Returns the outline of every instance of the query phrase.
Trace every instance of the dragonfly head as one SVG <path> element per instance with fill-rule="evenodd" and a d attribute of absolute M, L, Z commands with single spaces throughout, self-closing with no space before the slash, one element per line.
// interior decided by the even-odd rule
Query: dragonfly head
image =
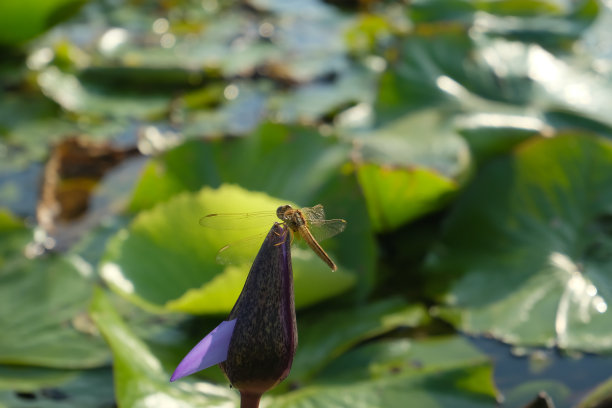
<path fill-rule="evenodd" d="M 278 218 L 285 222 L 286 219 L 286 214 L 288 211 L 292 211 L 294 209 L 289 205 L 278 206 L 276 213 Z"/>

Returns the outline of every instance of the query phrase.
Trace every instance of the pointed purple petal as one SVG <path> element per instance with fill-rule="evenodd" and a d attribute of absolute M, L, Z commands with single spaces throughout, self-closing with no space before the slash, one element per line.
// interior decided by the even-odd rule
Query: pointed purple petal
<path fill-rule="evenodd" d="M 235 327 L 236 319 L 229 321 L 224 321 L 199 342 L 181 361 L 172 375 L 170 380 L 171 382 L 224 361 L 226 360 L 230 341 Z"/>

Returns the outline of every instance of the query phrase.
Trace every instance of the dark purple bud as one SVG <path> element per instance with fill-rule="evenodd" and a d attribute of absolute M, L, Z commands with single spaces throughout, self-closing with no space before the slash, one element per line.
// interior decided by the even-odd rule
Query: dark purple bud
<path fill-rule="evenodd" d="M 220 366 L 233 386 L 240 391 L 243 402 L 242 406 L 256 406 L 261 395 L 287 377 L 290 371 L 297 344 L 297 331 L 294 302 L 293 281 L 290 248 L 290 233 L 284 225 L 275 223 L 263 243 L 254 261 L 242 291 L 227 320 L 236 320 L 226 359 Z"/>

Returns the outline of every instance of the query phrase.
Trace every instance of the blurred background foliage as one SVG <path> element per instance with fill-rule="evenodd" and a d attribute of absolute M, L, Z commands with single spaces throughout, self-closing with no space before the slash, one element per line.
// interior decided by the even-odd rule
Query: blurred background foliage
<path fill-rule="evenodd" d="M 197 224 L 206 213 L 273 210 L 282 202 L 308 207 L 322 202 L 329 217 L 347 219 L 347 231 L 322 244 L 340 267 L 334 274 L 310 252 L 297 247 L 293 253 L 300 343 L 290 377 L 261 401 L 265 407 L 493 407 L 608 407 L 612 398 L 612 226 L 612 3 L 592 0 L 417 0 L 409 1 L 233 0 L 102 0 L 31 0 L 0 3 L 0 388 L 0 407 L 221 407 L 237 405 L 237 398 L 216 366 L 182 382 L 169 384 L 169 375 L 186 352 L 227 315 L 239 293 L 249 268 L 248 261 L 221 266 L 215 259 L 219 247 L 263 230 L 209 230 Z M 245 260 L 257 248 L 243 248 Z"/>

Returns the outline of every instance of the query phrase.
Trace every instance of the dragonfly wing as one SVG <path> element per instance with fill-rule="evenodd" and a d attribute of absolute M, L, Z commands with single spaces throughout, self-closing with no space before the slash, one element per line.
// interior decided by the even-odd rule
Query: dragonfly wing
<path fill-rule="evenodd" d="M 259 248 L 268 233 L 262 233 L 247 237 L 241 240 L 233 242 L 223 247 L 217 252 L 216 261 L 220 264 L 226 265 L 233 264 L 239 264 L 252 261 L 255 257 Z"/>
<path fill-rule="evenodd" d="M 259 211 L 261 212 L 241 213 L 221 213 L 209 214 L 199 219 L 199 224 L 204 227 L 219 230 L 245 230 L 258 228 L 262 228 L 273 223 L 276 219 L 276 213 L 269 211 Z"/>
<path fill-rule="evenodd" d="M 324 207 L 320 204 L 318 204 L 313 207 L 309 207 L 301 208 L 300 211 L 304 214 L 308 221 L 312 222 L 317 221 L 324 221 L 325 219 L 325 214 Z"/>
<path fill-rule="evenodd" d="M 332 219 L 330 220 L 325 220 L 313 222 L 309 223 L 308 227 L 310 231 L 314 238 L 318 241 L 322 241 L 326 239 L 330 238 L 342 232 L 346 227 L 346 221 L 342 219 Z"/>

